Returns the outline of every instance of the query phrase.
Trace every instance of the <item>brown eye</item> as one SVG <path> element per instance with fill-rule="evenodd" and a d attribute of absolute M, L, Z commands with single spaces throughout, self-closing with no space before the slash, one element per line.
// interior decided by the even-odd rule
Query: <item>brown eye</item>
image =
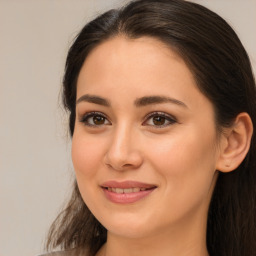
<path fill-rule="evenodd" d="M 97 127 L 98 126 L 109 125 L 111 124 L 105 116 L 104 114 L 96 112 L 90 112 L 81 118 L 80 122 L 87 126 Z"/>
<path fill-rule="evenodd" d="M 103 125 L 105 122 L 105 117 L 99 116 L 94 116 L 93 119 L 93 123 L 96 125 Z"/>
<path fill-rule="evenodd" d="M 161 116 L 154 116 L 152 122 L 153 120 L 154 125 L 160 126 L 165 124 L 166 120 L 166 118 Z"/>
<path fill-rule="evenodd" d="M 175 120 L 177 119 L 172 116 L 168 114 L 161 112 L 155 112 L 150 114 L 149 114 L 146 119 L 147 120 L 143 122 L 144 127 L 146 125 L 151 126 L 157 128 L 163 128 L 172 125 L 178 121 Z"/>

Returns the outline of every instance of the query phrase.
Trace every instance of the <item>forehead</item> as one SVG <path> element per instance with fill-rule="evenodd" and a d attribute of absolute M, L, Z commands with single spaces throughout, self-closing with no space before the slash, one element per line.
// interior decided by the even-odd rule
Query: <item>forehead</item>
<path fill-rule="evenodd" d="M 156 39 L 148 37 L 144 37 L 136 39 L 130 39 L 119 36 L 106 41 L 101 44 L 91 51 L 87 57 L 80 71 L 78 79 L 78 86 L 86 83 L 88 87 L 92 82 L 102 80 L 104 79 L 105 83 L 110 80 L 115 84 L 120 80 L 130 82 L 128 83 L 136 82 L 139 87 L 143 79 L 148 80 L 153 79 L 152 84 L 157 78 L 159 84 L 164 79 L 169 79 L 169 83 L 170 83 L 177 78 L 183 77 L 183 80 L 189 80 L 194 83 L 193 75 L 192 74 L 181 57 L 162 42 Z"/>
<path fill-rule="evenodd" d="M 115 100 L 119 98 L 126 100 L 152 95 L 163 95 L 176 98 L 186 103 L 186 105 L 195 104 L 201 104 L 208 99 L 199 91 L 192 73 L 182 58 L 174 51 L 169 47 L 160 41 L 156 39 L 148 37 L 144 37 L 136 39 L 130 39 L 119 36 L 108 40 L 104 42 L 91 51 L 84 63 L 79 74 L 77 86 L 77 98 L 85 94 L 94 94 Z"/>

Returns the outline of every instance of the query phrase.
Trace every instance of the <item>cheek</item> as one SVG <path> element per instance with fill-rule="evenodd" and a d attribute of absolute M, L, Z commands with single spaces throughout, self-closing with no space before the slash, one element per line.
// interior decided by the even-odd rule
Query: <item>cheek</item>
<path fill-rule="evenodd" d="M 173 135 L 168 138 L 164 138 L 154 143 L 154 147 L 151 148 L 150 155 L 149 159 L 155 159 L 154 163 L 162 167 L 157 169 L 168 169 L 175 170 L 174 172 L 178 174 L 185 172 L 190 172 L 191 168 L 197 167 L 201 169 L 203 167 L 209 166 L 209 164 L 215 162 L 215 158 L 214 135 L 209 133 L 205 136 L 196 133 L 191 132 L 186 137 L 186 133 L 179 135 Z"/>
<path fill-rule="evenodd" d="M 195 200 L 202 200 L 211 189 L 213 179 L 215 171 L 216 154 L 214 146 L 214 133 L 209 132 L 208 134 L 204 135 L 192 131 L 188 136 L 175 136 L 156 145 L 154 147 L 150 157 L 153 167 L 163 178 L 162 180 L 165 190 L 166 197 L 175 198 L 173 203 L 183 205 L 189 202 L 195 202 Z"/>
<path fill-rule="evenodd" d="M 95 168 L 102 162 L 101 155 L 101 147 L 93 140 L 89 137 L 84 136 L 80 136 L 78 133 L 74 133 L 74 135 L 72 141 L 72 158 L 73 164 L 76 174 L 77 175 L 90 176 L 95 174 Z"/>
<path fill-rule="evenodd" d="M 100 146 L 93 140 L 90 137 L 82 135 L 76 131 L 73 136 L 72 141 L 72 159 L 75 173 L 78 186 L 82 197 L 84 201 L 89 208 L 89 209 L 93 209 L 99 207 L 95 204 L 94 199 L 95 191 L 98 187 L 97 180 L 97 171 L 100 167 L 102 160 Z"/>

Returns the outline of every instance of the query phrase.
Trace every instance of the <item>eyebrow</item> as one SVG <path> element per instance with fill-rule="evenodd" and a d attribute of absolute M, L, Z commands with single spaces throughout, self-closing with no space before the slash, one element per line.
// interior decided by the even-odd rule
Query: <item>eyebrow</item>
<path fill-rule="evenodd" d="M 109 101 L 108 100 L 98 96 L 94 95 L 84 94 L 86 95 L 81 96 L 76 102 L 76 104 L 79 104 L 81 102 L 88 102 L 104 106 L 109 107 L 111 105 Z"/>
<path fill-rule="evenodd" d="M 140 107 L 141 107 L 154 104 L 167 103 L 171 103 L 184 107 L 188 108 L 186 104 L 185 103 L 181 101 L 170 97 L 162 96 L 144 96 L 146 97 L 139 98 L 135 100 L 135 106 Z"/>
<path fill-rule="evenodd" d="M 145 106 L 150 105 L 165 103 L 170 103 L 178 105 L 184 107 L 188 108 L 186 104 L 185 103 L 181 101 L 170 97 L 162 96 L 143 96 L 145 97 L 138 98 L 134 101 L 134 105 L 137 107 L 141 107 Z M 76 101 L 76 104 L 79 104 L 81 102 L 88 102 L 104 106 L 109 107 L 111 106 L 110 102 L 106 99 L 99 96 L 86 94 L 82 96 Z"/>

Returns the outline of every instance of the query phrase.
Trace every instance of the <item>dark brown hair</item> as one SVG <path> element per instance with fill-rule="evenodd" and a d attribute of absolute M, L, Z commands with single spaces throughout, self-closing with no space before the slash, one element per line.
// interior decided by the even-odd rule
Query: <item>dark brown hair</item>
<path fill-rule="evenodd" d="M 193 74 L 199 89 L 213 104 L 215 109 L 216 124 L 220 132 L 222 127 L 231 125 L 235 117 L 242 112 L 247 112 L 251 118 L 255 129 L 256 121 L 256 101 L 255 84 L 249 59 L 245 50 L 233 29 L 219 16 L 201 5 L 181 0 L 140 0 L 131 2 L 126 6 L 117 10 L 110 10 L 84 26 L 71 47 L 67 56 L 65 73 L 63 81 L 63 103 L 69 114 L 69 127 L 71 136 L 73 135 L 75 119 L 76 84 L 78 75 L 83 64 L 91 50 L 110 38 L 120 35 L 134 39 L 144 36 L 152 37 L 160 40 L 179 54 L 187 64 Z M 209 209 L 207 232 L 207 245 L 210 256 L 249 256 L 256 255 L 256 171 L 255 136 L 253 135 L 249 152 L 240 166 L 232 172 L 219 174 Z M 47 245 L 49 249 L 59 246 L 64 249 L 77 248 L 90 250 L 90 255 L 94 255 L 106 240 L 106 229 L 96 220 L 83 201 L 75 181 L 72 196 L 67 206 L 54 222 L 50 231 Z"/>

